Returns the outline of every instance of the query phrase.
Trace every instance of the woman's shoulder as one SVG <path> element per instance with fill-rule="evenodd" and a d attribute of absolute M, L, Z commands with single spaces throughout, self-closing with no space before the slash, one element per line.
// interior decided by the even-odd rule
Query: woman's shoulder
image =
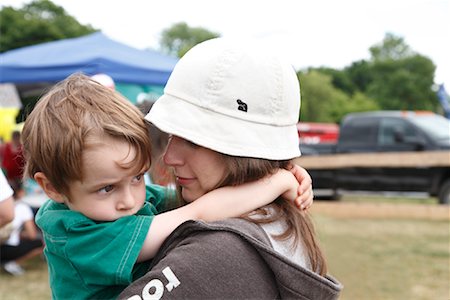
<path fill-rule="evenodd" d="M 188 249 L 193 252 L 194 256 L 199 254 L 198 250 L 203 253 L 201 254 L 207 256 L 214 255 L 216 262 L 223 259 L 224 254 L 230 255 L 232 251 L 240 251 L 239 248 L 246 247 L 254 243 L 258 243 L 263 247 L 271 247 L 269 239 L 260 226 L 242 219 L 233 218 L 223 221 L 213 222 L 193 221 L 193 220 L 185 222 L 173 231 L 162 246 L 160 250 L 153 260 L 153 265 L 180 245 L 190 245 Z M 223 255 L 219 258 L 214 251 L 220 251 Z M 228 248 L 227 253 L 224 253 L 224 248 Z M 186 256 L 185 258 L 192 256 Z"/>
<path fill-rule="evenodd" d="M 248 239 L 261 244 L 263 246 L 271 247 L 270 240 L 266 233 L 261 226 L 255 223 L 245 219 L 239 218 L 230 218 L 225 220 L 207 223 L 199 223 L 195 226 L 198 226 L 205 230 L 222 231 L 230 232 L 239 236 L 242 238 Z"/>
<path fill-rule="evenodd" d="M 253 247 L 257 245 L 262 248 L 272 249 L 270 240 L 266 233 L 261 226 L 247 220 L 239 218 L 231 218 L 221 221 L 212 222 L 194 221 L 187 221 L 182 224 L 169 236 L 162 249 L 166 248 L 166 252 L 175 247 L 180 243 L 186 244 L 186 242 L 199 244 L 204 248 L 203 244 L 214 244 L 219 247 L 225 247 L 233 245 L 234 250 L 244 245 Z M 163 256 L 165 251 L 160 251 Z"/>
<path fill-rule="evenodd" d="M 221 256 L 225 253 L 224 259 L 228 268 L 230 264 L 230 258 L 233 258 L 232 265 L 241 267 L 258 269 L 260 275 L 252 279 L 256 282 L 264 281 L 275 282 L 281 298 L 296 298 L 317 299 L 318 294 L 320 299 L 337 299 L 342 288 L 341 283 L 331 276 L 321 276 L 282 253 L 274 248 L 274 240 L 269 238 L 269 234 L 261 225 L 246 219 L 235 218 L 211 223 L 198 222 L 185 223 L 185 232 L 206 232 L 202 245 L 213 243 L 216 248 L 217 252 L 209 255 Z M 221 268 L 224 261 L 219 258 L 217 262 L 211 265 Z M 266 273 L 267 269 L 272 274 L 283 274 L 276 277 L 272 277 Z M 242 276 L 245 272 L 237 272 L 238 276 Z M 269 291 L 264 291 L 261 298 L 267 298 L 264 293 Z M 284 227 L 283 222 L 275 226 Z"/>
<path fill-rule="evenodd" d="M 149 272 L 122 292 L 118 299 L 128 299 L 136 295 L 141 297 L 150 289 L 155 289 L 162 299 L 203 298 L 233 299 L 242 298 L 269 299 L 284 298 L 295 298 L 314 299 L 314 295 L 319 295 L 321 299 L 337 299 L 341 288 L 340 284 L 311 272 L 293 263 L 273 250 L 265 233 L 259 225 L 242 219 L 230 219 L 225 221 L 209 223 L 198 221 L 188 221 L 179 226 L 168 238 L 152 261 Z"/>
<path fill-rule="evenodd" d="M 271 270 L 258 255 L 251 244 L 243 238 L 245 229 L 239 231 L 240 224 L 245 226 L 243 221 L 235 219 L 225 222 L 206 223 L 199 221 L 188 221 L 179 226 L 166 241 L 152 261 L 149 272 L 131 285 L 120 295 L 118 299 L 127 299 L 136 295 L 142 296 L 148 288 L 154 288 L 163 298 L 191 299 L 228 298 L 232 299 L 253 297 L 258 298 L 269 295 L 273 299 L 277 298 L 278 290 L 275 279 Z M 260 233 L 254 232 L 248 235 L 255 235 L 255 240 Z M 252 227 L 250 231 L 257 229 Z"/>

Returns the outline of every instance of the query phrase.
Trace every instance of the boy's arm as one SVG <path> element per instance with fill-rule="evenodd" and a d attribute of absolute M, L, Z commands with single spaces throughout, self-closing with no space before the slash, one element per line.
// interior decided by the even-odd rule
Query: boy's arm
<path fill-rule="evenodd" d="M 142 249 L 138 258 L 138 261 L 148 260 L 154 256 L 166 238 L 171 234 L 174 229 L 187 220 L 194 220 L 215 221 L 238 216 L 245 214 L 270 203 L 281 195 L 285 198 L 291 201 L 296 201 L 298 197 L 297 192 L 299 184 L 292 173 L 283 169 L 279 169 L 275 174 L 267 176 L 262 179 L 252 182 L 233 187 L 229 186 L 220 188 L 212 191 L 206 194 L 189 204 L 171 211 L 156 215 L 152 222 Z"/>

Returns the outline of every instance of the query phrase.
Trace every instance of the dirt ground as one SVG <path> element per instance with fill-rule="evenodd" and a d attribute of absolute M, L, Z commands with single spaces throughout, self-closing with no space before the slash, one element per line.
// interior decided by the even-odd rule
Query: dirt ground
<path fill-rule="evenodd" d="M 345 218 L 349 217 L 356 218 L 394 218 L 417 219 L 446 220 L 450 220 L 450 206 L 440 205 L 410 204 L 374 203 L 355 203 L 341 202 L 315 201 L 311 209 L 311 214 L 317 213 L 335 217 L 340 217 Z"/>

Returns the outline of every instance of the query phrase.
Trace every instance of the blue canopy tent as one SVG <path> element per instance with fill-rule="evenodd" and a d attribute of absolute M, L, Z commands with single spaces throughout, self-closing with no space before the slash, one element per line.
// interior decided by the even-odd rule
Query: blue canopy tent
<path fill-rule="evenodd" d="M 55 41 L 12 50 L 0 54 L 0 83 L 13 83 L 19 86 L 45 82 L 54 83 L 63 79 L 75 72 L 82 72 L 88 75 L 103 73 L 112 77 L 116 84 L 116 88 L 128 97 L 133 102 L 137 101 L 126 94 L 126 90 L 133 90 L 134 94 L 140 89 L 145 92 L 151 91 L 161 92 L 178 59 L 150 50 L 139 50 L 112 40 L 99 31 L 92 34 L 80 37 Z"/>

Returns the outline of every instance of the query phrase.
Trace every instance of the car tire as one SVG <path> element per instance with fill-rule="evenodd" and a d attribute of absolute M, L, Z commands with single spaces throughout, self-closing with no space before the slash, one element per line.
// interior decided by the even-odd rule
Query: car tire
<path fill-rule="evenodd" d="M 439 203 L 442 204 L 449 205 L 450 203 L 450 179 L 446 179 L 448 180 L 444 181 L 441 187 L 438 195 Z"/>

